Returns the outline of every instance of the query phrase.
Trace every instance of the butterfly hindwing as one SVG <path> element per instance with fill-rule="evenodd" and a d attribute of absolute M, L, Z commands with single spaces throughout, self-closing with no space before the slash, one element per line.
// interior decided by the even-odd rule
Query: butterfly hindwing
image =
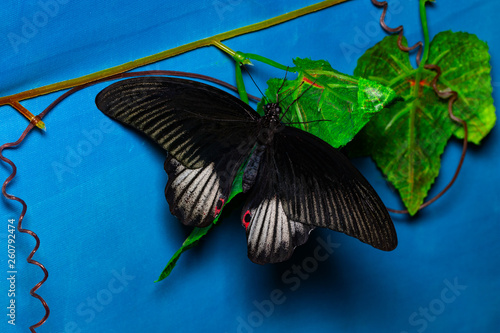
<path fill-rule="evenodd" d="M 211 223 L 230 193 L 232 183 L 237 172 L 255 144 L 259 116 L 252 108 L 235 97 L 211 86 L 193 81 L 167 77 L 139 77 L 114 83 L 100 92 L 96 98 L 96 104 L 103 113 L 145 134 L 162 146 L 169 154 L 165 164 L 165 169 L 169 176 L 165 194 L 172 213 L 186 225 L 202 227 Z"/>
<path fill-rule="evenodd" d="M 261 145 L 255 150 L 250 159 L 260 151 L 263 153 L 260 157 L 257 175 L 249 191 L 249 195 L 243 208 L 241 217 L 243 225 L 246 229 L 248 248 L 248 256 L 253 262 L 261 264 L 281 262 L 286 260 L 292 255 L 294 248 L 305 243 L 309 236 L 310 231 L 314 230 L 314 226 L 296 222 L 289 218 L 285 213 L 280 199 L 278 195 L 279 184 L 275 181 L 278 177 L 279 170 L 269 157 L 269 145 Z M 249 170 L 248 164 L 245 173 Z"/>
<path fill-rule="evenodd" d="M 248 154 L 255 141 L 255 130 L 259 116 L 253 109 L 239 99 L 212 86 L 189 80 L 167 77 L 138 77 L 117 82 L 109 86 L 99 93 L 96 98 L 96 103 L 99 109 L 108 116 L 128 125 L 145 134 L 155 141 L 186 167 L 193 168 L 198 168 L 215 161 L 222 155 L 235 153 Z"/>
<path fill-rule="evenodd" d="M 303 233 L 299 232 L 294 236 L 296 240 L 291 241 L 281 237 L 269 237 L 268 235 L 283 234 L 282 229 L 295 230 L 294 225 L 302 225 L 304 230 L 310 230 L 315 227 L 324 227 L 347 234 L 382 250 L 393 250 L 397 245 L 397 238 L 391 218 L 381 200 L 368 182 L 343 154 L 322 140 L 306 132 L 288 126 L 276 134 L 262 157 L 258 175 L 243 212 L 250 212 L 250 216 L 246 217 L 248 225 L 247 232 L 248 250 L 250 258 L 257 263 L 283 261 L 291 255 L 293 248 L 301 242 Z M 242 221 L 245 225 L 245 214 Z M 289 226 L 282 226 L 283 222 Z"/>
<path fill-rule="evenodd" d="M 168 181 L 165 191 L 165 195 L 170 208 L 171 213 L 186 225 L 200 227 L 204 227 L 210 224 L 219 213 L 226 202 L 230 193 L 232 184 L 236 174 L 240 166 L 244 161 L 245 157 L 238 154 L 228 154 L 223 156 L 217 161 L 195 169 L 188 168 L 184 166 L 177 160 L 170 156 L 165 160 L 165 170 L 168 175 Z"/>
<path fill-rule="evenodd" d="M 315 227 L 306 224 L 295 222 L 288 218 L 283 209 L 281 202 L 275 195 L 274 197 L 263 199 L 256 197 L 248 201 L 243 211 L 242 219 L 243 223 L 247 230 L 248 256 L 252 261 L 259 264 L 274 263 L 285 261 L 291 256 L 295 247 L 302 245 L 308 240 L 309 234 Z"/>

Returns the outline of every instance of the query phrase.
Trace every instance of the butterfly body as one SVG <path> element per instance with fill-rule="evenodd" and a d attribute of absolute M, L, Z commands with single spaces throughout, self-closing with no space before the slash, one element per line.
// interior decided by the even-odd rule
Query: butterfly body
<path fill-rule="evenodd" d="M 282 131 L 286 127 L 281 121 L 281 107 L 276 103 L 269 103 L 264 106 L 265 115 L 258 120 L 259 125 L 259 133 L 257 138 L 259 143 L 263 145 L 266 145 L 272 142 L 275 133 Z"/>
<path fill-rule="evenodd" d="M 109 116 L 142 132 L 162 146 L 169 153 L 165 165 L 168 178 L 165 195 L 172 213 L 186 225 L 201 227 L 209 225 L 220 212 L 227 200 L 234 180 L 243 165 L 242 189 L 248 195 L 242 211 L 241 221 L 246 230 L 249 259 L 260 264 L 284 261 L 292 255 L 294 248 L 306 242 L 310 231 L 319 226 L 345 233 L 382 250 L 393 250 L 397 244 L 396 233 L 388 212 L 373 188 L 345 156 L 322 140 L 301 130 L 282 123 L 282 110 L 278 103 L 268 103 L 264 109 L 265 113 L 262 117 L 250 107 L 232 95 L 210 86 L 194 81 L 164 77 L 142 77 L 118 82 L 101 91 L 95 100 L 99 109 Z"/>
<path fill-rule="evenodd" d="M 255 182 L 257 176 L 260 163 L 263 154 L 266 148 L 265 144 L 257 144 L 255 148 L 249 158 L 243 174 L 242 181 L 242 189 L 243 193 L 247 193 Z"/>

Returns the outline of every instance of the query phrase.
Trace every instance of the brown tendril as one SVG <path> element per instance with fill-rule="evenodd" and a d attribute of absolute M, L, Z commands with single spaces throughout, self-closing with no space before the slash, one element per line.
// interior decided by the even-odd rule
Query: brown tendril
<path fill-rule="evenodd" d="M 36 233 L 30 230 L 22 228 L 22 222 L 27 210 L 27 205 L 22 199 L 6 192 L 6 186 L 10 183 L 17 173 L 17 169 L 14 163 L 10 160 L 2 155 L 4 149 L 12 148 L 20 144 L 26 136 L 33 128 L 36 120 L 34 118 L 24 131 L 18 140 L 14 142 L 6 143 L 0 146 L 0 159 L 8 164 L 12 167 L 12 172 L 4 182 L 2 188 L 2 194 L 8 199 L 20 202 L 23 208 L 18 221 L 17 230 L 22 233 L 26 233 L 30 235 L 34 238 L 36 243 L 35 246 L 27 258 L 27 262 L 40 267 L 44 274 L 43 279 L 34 286 L 30 291 L 30 295 L 38 299 L 42 304 L 45 310 L 45 315 L 39 322 L 29 327 L 31 332 L 36 332 L 35 329 L 43 324 L 47 319 L 50 313 L 49 307 L 44 299 L 39 295 L 36 292 L 47 279 L 48 277 L 48 270 L 40 263 L 32 259 L 39 247 L 40 241 Z"/>
<path fill-rule="evenodd" d="M 63 94 L 55 100 L 41 113 L 37 116 L 33 117 L 30 122 L 17 141 L 4 144 L 0 146 L 0 159 L 11 166 L 12 172 L 4 182 L 2 186 L 2 194 L 8 199 L 20 202 L 23 208 L 18 221 L 17 230 L 22 233 L 26 233 L 32 236 L 36 242 L 35 246 L 27 258 L 27 262 L 41 268 L 44 274 L 43 279 L 34 286 L 30 291 L 30 295 L 40 301 L 45 310 L 45 315 L 40 321 L 30 327 L 30 331 L 36 333 L 35 329 L 44 324 L 50 315 L 50 308 L 44 299 L 39 295 L 36 292 L 48 278 L 48 271 L 41 263 L 32 259 L 40 245 L 40 240 L 36 233 L 30 230 L 22 228 L 22 222 L 27 211 L 27 204 L 20 198 L 6 192 L 6 187 L 14 178 L 17 172 L 17 167 L 11 160 L 3 156 L 3 150 L 13 148 L 21 144 L 29 132 L 34 128 L 36 123 L 40 120 L 59 103 L 70 95 L 89 86 L 102 82 L 117 79 L 129 77 L 152 75 L 163 75 L 187 77 L 210 81 L 237 92 L 237 88 L 223 81 L 207 76 L 199 74 L 177 71 L 155 70 L 143 71 L 122 73 L 74 87 Z M 260 98 L 248 94 L 248 97 L 259 102 Z M 19 105 L 19 101 L 13 101 L 9 104 L 13 107 Z"/>
<path fill-rule="evenodd" d="M 454 121 L 461 124 L 464 129 L 464 135 L 462 153 L 456 170 L 452 179 L 443 190 L 431 199 L 422 204 L 419 208 L 419 210 L 430 205 L 438 199 L 451 188 L 457 178 L 463 164 L 467 149 L 468 135 L 468 130 L 467 123 L 460 118 L 454 115 L 453 110 L 453 104 L 458 98 L 458 93 L 450 89 L 442 90 L 438 90 L 437 83 L 441 74 L 441 70 L 439 66 L 434 64 L 427 64 L 423 67 L 426 69 L 435 71 L 436 75 L 431 82 L 431 85 L 434 91 L 440 98 L 449 99 L 448 104 L 448 116 Z M 380 24 L 384 30 L 390 33 L 394 33 L 399 32 L 397 44 L 399 49 L 405 52 L 408 52 L 418 47 L 420 47 L 416 57 L 417 65 L 418 67 L 420 65 L 422 50 L 423 52 L 423 43 L 420 41 L 411 47 L 409 48 L 402 45 L 401 43 L 403 35 L 403 26 L 401 25 L 396 28 L 389 28 L 385 22 L 385 18 L 388 6 L 387 1 L 382 1 L 372 0 L 373 4 L 379 7 L 383 7 L 383 11 L 380 20 Z M 387 208 L 387 210 L 393 213 L 404 214 L 408 214 L 409 210 L 398 210 Z"/>
<path fill-rule="evenodd" d="M 403 26 L 401 25 L 395 28 L 391 28 L 386 25 L 385 20 L 386 12 L 387 14 L 388 4 L 386 0 L 381 2 L 376 0 L 371 0 L 373 4 L 379 7 L 383 7 L 383 11 L 380 20 L 380 24 L 384 30 L 390 33 L 394 33 L 399 32 L 397 43 L 399 49 L 405 52 L 409 52 L 419 47 L 416 57 L 417 66 L 420 66 L 421 57 L 423 50 L 423 43 L 420 41 L 415 44 L 411 47 L 407 47 L 402 45 L 403 31 Z"/>

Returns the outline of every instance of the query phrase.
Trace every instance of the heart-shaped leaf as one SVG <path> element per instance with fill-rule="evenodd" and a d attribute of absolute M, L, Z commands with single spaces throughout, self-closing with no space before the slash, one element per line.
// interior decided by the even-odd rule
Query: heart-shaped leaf
<path fill-rule="evenodd" d="M 441 155 L 449 139 L 453 135 L 463 139 L 463 128 L 448 117 L 448 101 L 439 98 L 429 84 L 437 73 L 423 68 L 414 69 L 411 65 L 408 54 L 397 47 L 397 36 L 388 36 L 370 49 L 359 59 L 354 74 L 373 80 L 390 87 L 406 101 L 389 106 L 388 111 L 377 114 L 356 139 L 355 145 L 364 153 L 369 153 L 390 181 L 399 191 L 404 203 L 412 215 L 417 212 L 439 172 Z M 495 122 L 495 111 L 493 106 L 488 47 L 474 35 L 466 33 L 454 33 L 448 31 L 437 34 L 429 46 L 429 55 L 427 63 L 439 65 L 443 71 L 438 84 L 439 89 L 451 89 L 458 92 L 458 99 L 454 104 L 454 114 L 467 121 L 469 129 L 468 140 L 477 144 L 490 131 Z"/>

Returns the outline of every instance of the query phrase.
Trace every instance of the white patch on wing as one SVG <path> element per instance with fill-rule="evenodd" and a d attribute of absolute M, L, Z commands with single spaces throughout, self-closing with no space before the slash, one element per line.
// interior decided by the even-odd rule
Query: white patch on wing
<path fill-rule="evenodd" d="M 202 168 L 194 169 L 189 169 L 185 167 L 179 162 L 172 158 L 169 162 L 169 167 L 174 172 L 169 172 L 169 182 L 166 191 L 166 196 L 169 203 L 171 212 L 180 219 L 183 224 L 193 226 L 207 226 L 214 218 L 217 201 L 223 196 L 220 187 L 220 180 L 214 169 L 214 162 Z"/>
<path fill-rule="evenodd" d="M 284 211 L 281 201 L 275 197 L 268 200 L 264 200 L 255 208 L 250 210 L 251 216 L 247 231 L 248 253 L 249 258 L 254 262 L 260 264 L 280 262 L 284 261 L 290 258 L 296 246 L 304 244 L 307 240 L 310 232 L 314 227 L 290 220 L 289 220 Z M 242 211 L 246 212 L 247 208 Z"/>

